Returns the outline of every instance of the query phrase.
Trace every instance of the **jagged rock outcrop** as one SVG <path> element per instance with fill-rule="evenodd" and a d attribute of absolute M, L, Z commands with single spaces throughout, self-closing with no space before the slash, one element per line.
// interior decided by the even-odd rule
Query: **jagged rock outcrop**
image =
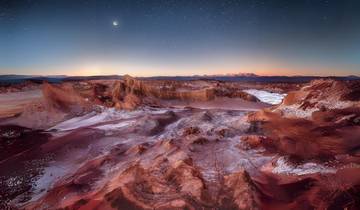
<path fill-rule="evenodd" d="M 316 111 L 322 111 L 338 109 L 342 109 L 350 107 L 360 107 L 360 81 L 346 81 L 324 80 L 313 80 L 309 85 L 304 87 L 298 91 L 294 91 L 289 93 L 285 98 L 282 104 L 273 111 L 280 112 L 284 117 L 307 118 L 311 118 L 312 114 Z"/>
<path fill-rule="evenodd" d="M 223 206 L 229 209 L 259 209 L 260 205 L 259 194 L 249 175 L 246 171 L 241 171 L 224 177 L 224 183 L 226 187 L 225 191 L 225 195 L 230 194 L 228 198 L 225 197 Z M 229 198 L 232 198 L 233 206 L 228 205 L 231 203 L 226 203 Z"/>
<path fill-rule="evenodd" d="M 186 91 L 176 90 L 165 90 L 152 85 L 149 83 L 135 79 L 129 76 L 124 76 L 123 80 L 115 82 L 112 93 L 112 98 L 114 102 L 116 107 L 120 109 L 133 109 L 141 105 L 144 105 L 145 101 L 149 102 L 149 101 L 153 102 L 157 99 L 163 99 L 167 100 L 171 99 L 188 100 L 210 100 L 215 97 L 213 89 L 193 90 Z"/>
<path fill-rule="evenodd" d="M 360 192 L 360 180 L 357 176 L 360 172 L 359 164 L 360 132 L 360 99 L 359 94 L 360 81 L 316 80 L 297 91 L 290 92 L 280 105 L 249 114 L 248 121 L 253 125 L 249 131 L 251 135 L 243 136 L 242 140 L 251 148 L 265 148 L 267 152 L 280 155 L 288 158 L 288 162 L 277 161 L 262 168 L 260 176 L 253 178 L 256 186 L 262 195 L 262 209 L 357 209 L 360 205 L 358 193 Z M 281 171 L 291 170 L 302 164 L 315 167 L 311 170 L 319 170 L 319 172 L 304 173 L 304 169 L 285 174 Z M 334 167 L 330 170 L 323 166 L 321 173 L 321 167 L 315 164 L 321 164 Z"/>
<path fill-rule="evenodd" d="M 218 97 L 241 98 L 247 101 L 259 102 L 259 100 L 254 96 L 238 90 L 236 91 L 224 89 L 223 87 L 213 86 L 208 86 L 199 88 L 183 87 L 177 82 L 160 84 L 154 83 L 154 84 L 150 81 L 141 81 L 127 75 L 120 81 L 116 81 L 112 89 L 112 100 L 117 108 L 122 109 L 133 109 L 142 105 L 157 105 L 159 104 L 158 100 L 170 100 L 193 101 L 207 101 L 212 100 Z"/>
<path fill-rule="evenodd" d="M 116 108 L 121 109 L 127 109 L 129 110 L 134 109 L 139 106 L 142 105 L 142 99 L 145 95 L 145 91 L 144 91 L 142 83 L 140 81 L 136 80 L 129 76 L 125 76 L 123 80 L 124 81 L 116 81 L 113 87 L 112 92 L 112 101 L 113 101 Z"/>

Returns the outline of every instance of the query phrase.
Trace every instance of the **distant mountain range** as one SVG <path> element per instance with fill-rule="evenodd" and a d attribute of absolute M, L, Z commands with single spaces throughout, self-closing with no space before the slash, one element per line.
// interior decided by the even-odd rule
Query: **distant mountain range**
<path fill-rule="evenodd" d="M 44 81 L 46 81 L 50 83 L 58 83 L 66 81 L 71 81 L 92 80 L 98 80 L 103 79 L 101 80 L 114 79 L 120 79 L 123 77 L 118 75 L 90 76 L 71 76 L 61 75 L 47 76 L 43 76 L 33 75 L 35 76 L 27 75 L 0 75 L 0 84 L 14 84 L 23 83 L 21 82 L 29 81 L 37 83 L 41 83 Z"/>
<path fill-rule="evenodd" d="M 229 73 L 227 74 L 221 74 L 205 75 L 192 75 L 196 77 L 196 76 L 209 77 L 232 77 L 236 76 L 241 77 L 258 77 L 260 76 L 253 73 Z"/>
<path fill-rule="evenodd" d="M 165 76 L 143 77 L 138 77 L 139 79 L 150 80 L 172 80 L 176 81 L 207 80 L 229 81 L 232 82 L 267 82 L 272 83 L 279 82 L 287 82 L 291 83 L 308 82 L 314 79 L 325 78 L 333 79 L 338 80 L 359 80 L 360 77 L 352 75 L 348 76 L 338 77 L 330 76 L 332 77 L 308 76 L 260 76 L 249 73 L 244 74 L 218 75 L 206 75 L 184 76 Z M 89 76 L 76 76 L 56 75 L 52 76 L 24 75 L 0 75 L 0 84 L 4 85 L 9 84 L 16 84 L 28 81 L 39 83 L 46 81 L 50 83 L 58 83 L 66 81 L 98 80 L 120 79 L 124 76 L 118 75 L 111 75 Z"/>
<path fill-rule="evenodd" d="M 352 76 L 345 76 L 339 77 L 331 76 L 327 77 L 313 76 L 260 76 L 253 74 L 243 75 L 239 76 L 235 75 L 217 75 L 205 76 L 207 75 L 201 76 L 165 76 L 145 77 L 141 77 L 141 79 L 150 80 L 175 80 L 179 81 L 196 80 L 216 80 L 220 81 L 239 82 L 267 82 L 272 83 L 283 82 L 292 83 L 290 82 L 297 83 L 301 82 L 305 83 L 315 79 L 326 78 L 338 80 L 359 80 L 360 77 L 351 75 Z"/>

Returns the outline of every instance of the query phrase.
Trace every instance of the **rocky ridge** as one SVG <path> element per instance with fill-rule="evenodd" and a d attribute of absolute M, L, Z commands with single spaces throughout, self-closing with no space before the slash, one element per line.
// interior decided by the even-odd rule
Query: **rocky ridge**
<path fill-rule="evenodd" d="M 355 175 L 360 173 L 359 139 L 360 135 L 360 81 L 315 80 L 308 85 L 297 91 L 289 92 L 280 105 L 249 114 L 248 120 L 260 135 L 244 136 L 243 140 L 253 148 L 265 148 L 268 152 L 281 154 L 287 159 L 279 159 L 271 165 L 263 167 L 264 177 L 256 182 L 270 204 L 279 205 L 280 200 L 276 197 L 282 197 L 282 193 L 289 194 L 285 189 L 295 187 L 295 195 L 287 198 L 288 204 L 282 204 L 283 208 L 308 209 L 333 209 L 342 208 L 355 209 L 359 207 L 360 179 Z M 318 164 L 328 165 L 310 176 L 306 174 L 300 176 L 291 165 L 304 165 L 310 170 L 318 170 L 316 168 L 310 169 Z M 283 176 L 273 175 L 279 172 L 283 174 L 286 170 L 289 175 Z M 309 186 L 301 189 L 300 185 Z M 321 170 L 326 174 L 321 175 Z M 328 167 L 333 168 L 331 171 Z"/>

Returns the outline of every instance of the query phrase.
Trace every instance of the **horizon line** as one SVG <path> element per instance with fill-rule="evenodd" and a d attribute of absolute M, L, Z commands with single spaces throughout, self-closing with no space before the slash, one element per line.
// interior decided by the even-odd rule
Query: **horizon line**
<path fill-rule="evenodd" d="M 83 75 L 78 75 L 56 74 L 51 75 L 25 74 L 0 74 L 0 77 L 5 76 L 19 76 L 38 77 L 99 77 L 104 76 L 102 77 L 113 76 L 123 76 L 127 75 L 133 77 L 141 78 L 162 77 L 320 77 L 324 78 L 331 77 L 360 77 L 360 75 L 356 75 L 352 74 L 348 75 L 317 75 L 261 75 L 253 73 L 241 73 L 237 74 L 223 74 L 201 75 L 193 74 L 195 75 L 164 75 L 142 76 L 135 76 L 127 74 L 105 74 Z"/>

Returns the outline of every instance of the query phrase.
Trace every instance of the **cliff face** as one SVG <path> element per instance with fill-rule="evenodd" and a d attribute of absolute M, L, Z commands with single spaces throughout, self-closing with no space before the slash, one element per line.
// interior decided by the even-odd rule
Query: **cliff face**
<path fill-rule="evenodd" d="M 201 101 L 209 101 L 219 97 L 240 98 L 247 101 L 259 102 L 259 101 L 256 97 L 236 89 L 235 88 L 223 87 L 216 83 L 200 83 L 199 87 L 188 86 L 184 83 L 165 81 L 160 83 L 156 81 L 144 81 L 138 80 L 129 76 L 125 76 L 122 80 L 115 81 L 110 84 L 93 83 L 85 84 L 75 84 L 72 88 L 70 84 L 57 87 L 48 84 L 44 85 L 44 96 L 51 99 L 48 103 L 58 108 L 64 109 L 68 109 L 75 104 L 86 104 L 84 101 L 116 108 L 121 109 L 132 110 L 140 106 L 150 105 L 159 106 L 159 100 Z"/>
<path fill-rule="evenodd" d="M 137 80 L 129 76 L 125 76 L 123 81 L 117 81 L 114 86 L 112 94 L 113 96 L 113 100 L 118 108 L 124 108 L 133 109 L 142 104 L 144 98 L 151 98 L 154 100 L 159 99 L 170 100 L 174 99 L 183 100 L 199 100 L 205 101 L 210 100 L 215 98 L 215 92 L 213 88 L 208 88 L 197 90 L 174 90 L 171 88 L 162 88 L 152 84 L 148 82 Z"/>

